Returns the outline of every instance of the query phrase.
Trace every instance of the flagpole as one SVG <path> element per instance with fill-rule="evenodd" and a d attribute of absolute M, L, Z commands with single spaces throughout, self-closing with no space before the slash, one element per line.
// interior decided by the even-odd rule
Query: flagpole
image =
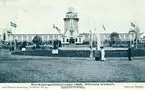
<path fill-rule="evenodd" d="M 93 59 L 93 53 L 92 40 L 92 31 L 90 29 L 90 59 Z"/>
<path fill-rule="evenodd" d="M 132 22 L 131 21 L 131 25 L 134 29 L 136 33 L 136 41 L 135 39 L 136 47 L 137 48 L 138 41 L 137 43 L 138 39 L 138 30 L 137 32 L 138 27 L 137 29 L 138 26 L 136 25 Z"/>
<path fill-rule="evenodd" d="M 16 50 L 16 40 L 15 36 L 16 28 L 15 26 L 14 33 L 14 41 L 15 45 L 14 49 Z"/>
<path fill-rule="evenodd" d="M 103 36 L 103 43 L 102 41 L 103 45 L 102 43 L 103 47 L 106 46 L 104 44 L 104 40 L 105 40 Z M 106 30 L 106 29 L 103 23 L 103 28 L 105 32 Z"/>
<path fill-rule="evenodd" d="M 10 30 L 11 32 L 9 37 L 9 42 L 11 42 L 11 41 L 10 37 L 11 39 L 13 37 L 12 33 L 12 30 L 11 21 L 10 24 Z"/>
<path fill-rule="evenodd" d="M 97 36 L 97 49 L 100 50 L 100 33 L 98 31 Z"/>
<path fill-rule="evenodd" d="M 14 27 L 15 25 L 14 29 L 15 27 L 14 32 L 14 39 L 15 47 L 14 47 L 16 51 L 17 48 L 16 43 L 16 39 L 15 34 L 16 34 L 17 22 L 19 18 L 20 10 L 22 9 L 19 9 L 18 12 L 18 14 L 15 19 L 16 19 L 15 23 Z"/>
<path fill-rule="evenodd" d="M 137 50 L 137 45 L 138 43 L 136 38 L 136 40 L 136 48 Z"/>
<path fill-rule="evenodd" d="M 14 32 L 10 35 L 12 35 L 12 40 L 14 43 L 14 50 L 16 50 L 16 45 L 15 34 L 16 28 L 17 26 L 18 25 L 12 22 L 10 22 L 11 26 L 10 24 L 11 33 L 12 31 Z M 13 27 L 13 30 L 12 29 Z"/>

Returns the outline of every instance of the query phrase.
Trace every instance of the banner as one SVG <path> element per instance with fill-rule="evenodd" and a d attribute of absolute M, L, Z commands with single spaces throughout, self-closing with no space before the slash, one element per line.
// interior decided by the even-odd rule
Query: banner
<path fill-rule="evenodd" d="M 12 32 L 11 31 L 7 31 L 8 34 L 12 34 Z"/>
<path fill-rule="evenodd" d="M 135 24 L 131 22 L 131 26 L 134 27 L 135 27 Z"/>
<path fill-rule="evenodd" d="M 11 22 L 10 23 L 11 26 L 16 28 L 17 26 L 15 23 Z"/>
<path fill-rule="evenodd" d="M 58 49 L 53 49 L 52 52 L 52 54 L 58 54 Z"/>
<path fill-rule="evenodd" d="M 106 29 L 104 25 L 102 25 L 102 26 L 105 32 Z"/>
<path fill-rule="evenodd" d="M 55 28 L 60 34 L 60 29 L 53 24 L 53 28 Z"/>

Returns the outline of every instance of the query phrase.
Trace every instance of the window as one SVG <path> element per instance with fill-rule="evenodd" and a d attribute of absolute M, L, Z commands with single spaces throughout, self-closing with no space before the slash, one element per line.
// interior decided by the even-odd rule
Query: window
<path fill-rule="evenodd" d="M 32 36 L 28 36 L 28 40 L 31 41 L 32 41 Z"/>
<path fill-rule="evenodd" d="M 126 39 L 126 36 L 124 34 L 124 39 Z"/>
<path fill-rule="evenodd" d="M 85 35 L 85 39 L 86 41 L 89 37 L 89 35 Z"/>
<path fill-rule="evenodd" d="M 122 39 L 121 35 L 119 35 L 119 38 Z"/>
<path fill-rule="evenodd" d="M 6 40 L 6 34 L 4 32 L 3 36 L 3 40 Z"/>
<path fill-rule="evenodd" d="M 81 38 L 79 38 L 79 42 L 81 42 Z"/>
<path fill-rule="evenodd" d="M 18 36 L 18 41 L 21 41 L 21 36 Z"/>
<path fill-rule="evenodd" d="M 44 41 L 48 40 L 47 39 L 47 36 L 44 36 Z"/>
<path fill-rule="evenodd" d="M 24 40 L 22 35 L 21 38 L 22 42 Z"/>
<path fill-rule="evenodd" d="M 41 39 L 44 40 L 44 36 L 42 34 Z"/>
<path fill-rule="evenodd" d="M 68 42 L 69 42 L 68 38 L 67 41 Z"/>
<path fill-rule="evenodd" d="M 103 39 L 106 39 L 106 35 L 104 35 Z"/>
<path fill-rule="evenodd" d="M 28 38 L 25 36 L 24 35 L 23 40 L 26 40 Z"/>
<path fill-rule="evenodd" d="M 31 39 L 32 39 L 33 41 L 34 37 L 33 35 Z"/>
<path fill-rule="evenodd" d="M 63 38 L 63 42 L 65 42 L 65 38 Z"/>
<path fill-rule="evenodd" d="M 40 38 L 43 40 L 42 36 L 40 34 Z"/>
<path fill-rule="evenodd" d="M 52 34 L 51 36 L 50 34 L 49 39 L 52 40 L 53 38 Z"/>
<path fill-rule="evenodd" d="M 76 37 L 76 41 L 77 43 L 77 39 Z"/>
<path fill-rule="evenodd" d="M 15 39 L 18 40 L 18 36 L 15 36 Z"/>
<path fill-rule="evenodd" d="M 71 36 L 73 36 L 73 33 L 71 31 Z"/>
<path fill-rule="evenodd" d="M 55 39 L 58 39 L 58 35 L 56 33 L 54 36 Z"/>

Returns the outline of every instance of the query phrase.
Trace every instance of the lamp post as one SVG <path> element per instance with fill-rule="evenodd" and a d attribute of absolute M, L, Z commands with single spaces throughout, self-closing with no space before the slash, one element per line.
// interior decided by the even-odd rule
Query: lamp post
<path fill-rule="evenodd" d="M 14 34 L 14 50 L 16 50 L 17 49 L 16 42 L 15 34 L 16 28 L 15 28 L 14 32 L 13 36 Z"/>
<path fill-rule="evenodd" d="M 13 34 L 12 35 L 13 35 L 13 41 L 14 41 L 14 50 L 16 50 L 17 49 L 17 45 L 16 45 L 16 37 L 15 34 L 16 34 L 16 29 L 17 29 L 17 22 L 19 18 L 19 15 L 21 8 L 18 10 L 17 16 L 15 17 L 15 23 L 12 22 L 10 22 L 13 23 Z M 11 26 L 12 27 L 12 26 Z M 11 29 L 12 29 L 12 28 Z"/>
<path fill-rule="evenodd" d="M 134 30 L 130 30 L 128 34 L 129 34 L 129 45 L 132 46 L 133 44 L 133 42 L 136 38 L 136 32 Z M 137 40 L 136 39 L 136 41 L 137 41 Z M 136 44 L 137 44 L 137 43 L 136 42 Z M 136 48 L 137 48 L 137 47 L 136 46 Z"/>
<path fill-rule="evenodd" d="M 94 19 L 91 18 L 91 19 L 93 23 L 94 29 L 93 28 L 94 33 L 90 30 L 90 58 L 93 59 L 93 41 L 95 41 L 94 38 L 94 34 L 96 36 L 96 32 L 95 23 Z"/>
<path fill-rule="evenodd" d="M 101 44 L 100 39 L 100 33 L 98 31 L 97 33 L 96 26 L 95 27 L 96 23 L 95 20 L 90 17 L 92 21 L 94 27 L 93 31 L 94 31 L 93 35 L 92 33 L 90 29 L 90 49 L 91 47 L 90 51 L 91 53 L 90 54 L 90 58 L 93 58 L 93 50 L 92 41 L 94 41 L 94 34 L 95 36 L 95 40 L 96 38 L 95 42 L 97 40 L 96 44 L 97 43 L 96 49 L 99 50 L 100 50 L 100 44 L 101 46 L 100 42 Z M 93 36 L 93 40 L 92 37 L 92 35 Z"/>
<path fill-rule="evenodd" d="M 96 46 L 97 50 L 100 50 L 101 41 L 100 40 L 100 34 L 101 33 L 97 32 L 96 28 L 96 24 L 95 20 L 91 18 L 92 21 L 94 26 L 94 32 L 96 33 L 94 33 L 97 38 L 96 41 L 97 39 L 97 48 Z"/>
<path fill-rule="evenodd" d="M 92 31 L 90 29 L 90 59 L 93 59 L 93 52 L 92 39 Z"/>
<path fill-rule="evenodd" d="M 13 28 L 14 28 L 13 32 L 13 36 L 14 46 L 14 50 L 18 49 L 17 48 L 16 41 L 16 35 L 15 37 L 17 27 L 17 23 L 19 19 L 20 11 L 23 10 L 27 13 L 29 12 L 25 9 L 27 8 L 18 8 L 18 12 L 15 18 L 15 23 L 13 24 L 15 24 Z"/>

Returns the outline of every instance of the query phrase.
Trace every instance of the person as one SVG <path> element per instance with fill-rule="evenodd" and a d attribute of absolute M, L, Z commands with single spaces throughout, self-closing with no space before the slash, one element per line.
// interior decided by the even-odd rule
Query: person
<path fill-rule="evenodd" d="M 54 39 L 53 46 L 54 46 L 53 49 L 58 49 L 59 45 L 59 43 L 57 39 L 55 41 Z"/>
<path fill-rule="evenodd" d="M 12 49 L 10 50 L 14 51 L 15 49 L 15 44 L 16 43 L 12 42 Z"/>
<path fill-rule="evenodd" d="M 13 43 L 9 42 L 9 50 L 11 53 L 12 49 L 12 44 Z"/>
<path fill-rule="evenodd" d="M 106 60 L 105 57 L 105 51 L 103 46 L 99 48 L 101 48 L 101 60 L 105 61 Z"/>
<path fill-rule="evenodd" d="M 128 60 L 131 61 L 132 51 L 131 52 L 131 47 L 129 45 L 128 50 Z"/>
<path fill-rule="evenodd" d="M 32 49 L 35 50 L 36 48 L 36 44 L 33 44 L 33 45 Z"/>

